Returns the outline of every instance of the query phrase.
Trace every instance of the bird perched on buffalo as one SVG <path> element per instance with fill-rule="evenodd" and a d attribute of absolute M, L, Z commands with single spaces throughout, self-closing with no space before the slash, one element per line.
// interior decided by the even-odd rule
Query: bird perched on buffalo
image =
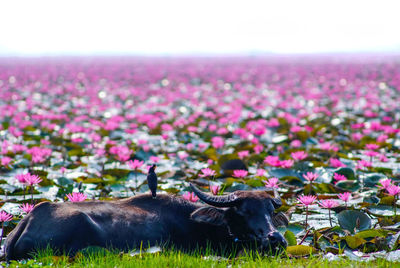
<path fill-rule="evenodd" d="M 147 178 L 149 188 L 151 191 L 153 199 L 157 198 L 156 197 L 157 185 L 157 176 L 155 172 L 156 167 L 155 163 L 149 170 Z"/>

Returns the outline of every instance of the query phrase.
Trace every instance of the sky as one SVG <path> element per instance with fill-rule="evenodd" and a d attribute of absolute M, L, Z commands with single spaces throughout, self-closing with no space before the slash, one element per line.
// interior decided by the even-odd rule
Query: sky
<path fill-rule="evenodd" d="M 334 1 L 314 0 L 287 0 L 261 1 L 207 0 L 196 1 L 186 0 L 154 0 L 128 1 L 114 0 L 110 1 L 74 0 L 65 1 L 49 0 L 1 0 L 0 5 L 0 56 L 97 55 L 159 55 L 204 54 L 243 54 L 272 53 L 283 54 L 359 52 L 400 52 L 400 0 L 387 0 L 338 0 Z"/>

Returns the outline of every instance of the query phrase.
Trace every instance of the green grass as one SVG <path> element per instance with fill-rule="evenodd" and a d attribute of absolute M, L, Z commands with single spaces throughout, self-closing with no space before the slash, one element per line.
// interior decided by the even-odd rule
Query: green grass
<path fill-rule="evenodd" d="M 147 253 L 143 253 L 132 256 L 127 253 L 117 253 L 104 250 L 95 250 L 79 253 L 73 258 L 62 256 L 55 257 L 50 249 L 39 253 L 32 260 L 12 261 L 9 266 L 12 267 L 153 267 L 192 267 L 196 268 L 207 267 L 267 267 L 271 268 L 276 267 L 282 268 L 285 267 L 330 267 L 400 267 L 400 263 L 395 263 L 380 259 L 369 262 L 361 262 L 351 261 L 344 258 L 339 261 L 330 262 L 318 256 L 305 257 L 299 258 L 275 257 L 260 256 L 257 252 L 249 252 L 234 258 L 223 258 L 210 255 L 203 255 L 199 252 L 185 253 L 174 250 L 168 250 L 151 254 Z M 0 263 L 0 265 L 5 265 L 5 263 Z"/>

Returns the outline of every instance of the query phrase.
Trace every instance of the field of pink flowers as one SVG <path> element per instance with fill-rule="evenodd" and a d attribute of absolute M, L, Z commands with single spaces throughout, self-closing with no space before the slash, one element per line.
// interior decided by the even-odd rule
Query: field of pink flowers
<path fill-rule="evenodd" d="M 123 198 L 148 191 L 146 176 L 149 165 L 156 163 L 160 191 L 180 195 L 193 202 L 201 202 L 189 191 L 188 182 L 193 182 L 216 195 L 243 189 L 277 188 L 285 204 L 279 209 L 289 216 L 290 224 L 283 232 L 289 244 L 287 254 L 297 256 L 312 253 L 332 257 L 343 254 L 352 259 L 399 258 L 400 214 L 397 210 L 400 185 L 400 57 L 364 58 L 360 56 L 352 59 L 327 57 L 316 59 L 307 57 L 227 58 L 177 58 L 33 59 L 0 59 L 0 219 L 3 239 L 15 226 L 40 201 L 65 202 L 83 202 L 87 199 Z M 229 168 L 232 159 L 241 159 L 241 165 L 234 170 Z"/>

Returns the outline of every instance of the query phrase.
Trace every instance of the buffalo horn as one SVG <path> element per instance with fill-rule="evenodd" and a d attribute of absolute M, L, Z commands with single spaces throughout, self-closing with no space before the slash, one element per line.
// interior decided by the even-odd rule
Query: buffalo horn
<path fill-rule="evenodd" d="M 231 207 L 235 205 L 237 200 L 238 200 L 238 197 L 233 193 L 227 195 L 219 196 L 215 196 L 207 194 L 203 192 L 191 183 L 190 182 L 190 186 L 196 195 L 204 202 L 210 205 L 217 207 Z"/>

